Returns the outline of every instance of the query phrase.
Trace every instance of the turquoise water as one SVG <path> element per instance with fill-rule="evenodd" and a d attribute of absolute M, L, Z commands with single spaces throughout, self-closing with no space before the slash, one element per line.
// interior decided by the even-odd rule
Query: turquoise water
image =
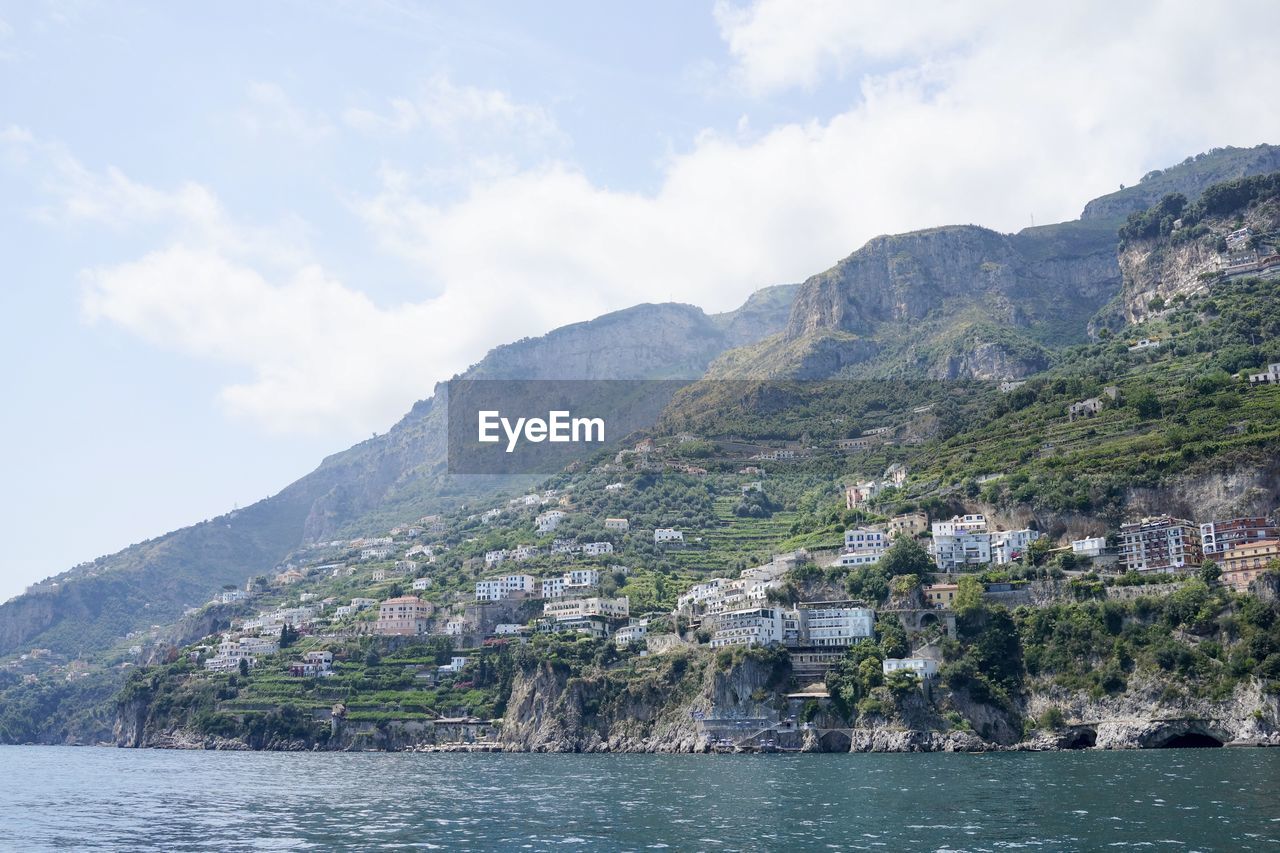
<path fill-rule="evenodd" d="M 8 850 L 318 850 L 341 849 L 492 850 L 1046 850 L 1280 850 L 1280 750 L 1240 749 L 1005 754 L 681 756 L 624 755 L 207 753 L 56 747 L 0 747 L 0 848 Z"/>

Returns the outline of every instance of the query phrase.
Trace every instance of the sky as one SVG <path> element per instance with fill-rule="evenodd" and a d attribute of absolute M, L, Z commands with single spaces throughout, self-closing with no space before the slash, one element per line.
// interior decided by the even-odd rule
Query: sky
<path fill-rule="evenodd" d="M 734 308 L 759 286 L 804 280 L 878 235 L 949 223 L 975 223 L 1006 231 L 1076 217 L 1086 201 L 1213 146 L 1280 143 L 1280 112 L 1271 104 L 1280 74 L 1280 3 L 1084 2 L 1070 4 L 731 0 L 594 3 L 231 2 L 210 4 L 0 0 L 0 484 L 0 599 L 77 563 L 273 494 L 333 452 L 390 427 L 415 401 L 496 345 L 637 303 L 676 300 L 716 311 Z"/>

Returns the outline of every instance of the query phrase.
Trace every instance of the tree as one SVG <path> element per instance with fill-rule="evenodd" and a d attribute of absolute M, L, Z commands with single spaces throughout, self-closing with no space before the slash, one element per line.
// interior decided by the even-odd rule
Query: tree
<path fill-rule="evenodd" d="M 1212 560 L 1205 559 L 1202 564 L 1199 571 L 1199 575 L 1200 579 L 1210 586 L 1216 585 L 1221 576 L 1221 570 L 1217 563 Z"/>
<path fill-rule="evenodd" d="M 243 677 L 247 677 L 249 673 L 249 664 L 247 658 L 242 657 L 239 661 L 238 666 L 239 674 Z"/>
<path fill-rule="evenodd" d="M 284 649 L 296 641 L 300 636 L 298 630 L 287 624 L 282 626 L 279 642 L 279 648 Z"/>
<path fill-rule="evenodd" d="M 914 575 L 923 576 L 933 571 L 935 567 L 933 561 L 924 547 L 913 538 L 906 536 L 899 536 L 879 561 L 878 566 L 887 577 Z"/>
<path fill-rule="evenodd" d="M 974 575 L 962 575 L 957 582 L 957 590 L 955 602 L 955 610 L 963 615 L 981 609 L 983 603 L 982 596 L 985 590 L 983 583 Z"/>
<path fill-rule="evenodd" d="M 1134 407 L 1139 417 L 1145 420 L 1161 417 L 1162 408 L 1159 400 L 1151 390 L 1142 390 L 1135 395 L 1133 402 Z"/>

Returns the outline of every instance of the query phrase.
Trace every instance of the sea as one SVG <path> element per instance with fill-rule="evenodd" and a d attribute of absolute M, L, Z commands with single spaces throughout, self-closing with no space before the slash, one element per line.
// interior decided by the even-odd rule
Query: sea
<path fill-rule="evenodd" d="M 0 849 L 17 851 L 122 850 L 202 851 L 345 850 L 561 851 L 1035 850 L 1280 851 L 1280 749 L 1203 749 L 1064 753 L 716 755 L 182 752 L 83 747 L 0 746 Z"/>

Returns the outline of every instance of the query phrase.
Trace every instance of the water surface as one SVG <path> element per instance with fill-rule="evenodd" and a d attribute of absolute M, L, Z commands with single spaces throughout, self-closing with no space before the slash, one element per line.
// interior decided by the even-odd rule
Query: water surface
<path fill-rule="evenodd" d="M 1280 850 L 1280 750 L 1238 749 L 1055 753 L 716 756 L 187 752 L 58 747 L 0 747 L 0 848 L 16 850 L 407 850 L 973 850 Z"/>

